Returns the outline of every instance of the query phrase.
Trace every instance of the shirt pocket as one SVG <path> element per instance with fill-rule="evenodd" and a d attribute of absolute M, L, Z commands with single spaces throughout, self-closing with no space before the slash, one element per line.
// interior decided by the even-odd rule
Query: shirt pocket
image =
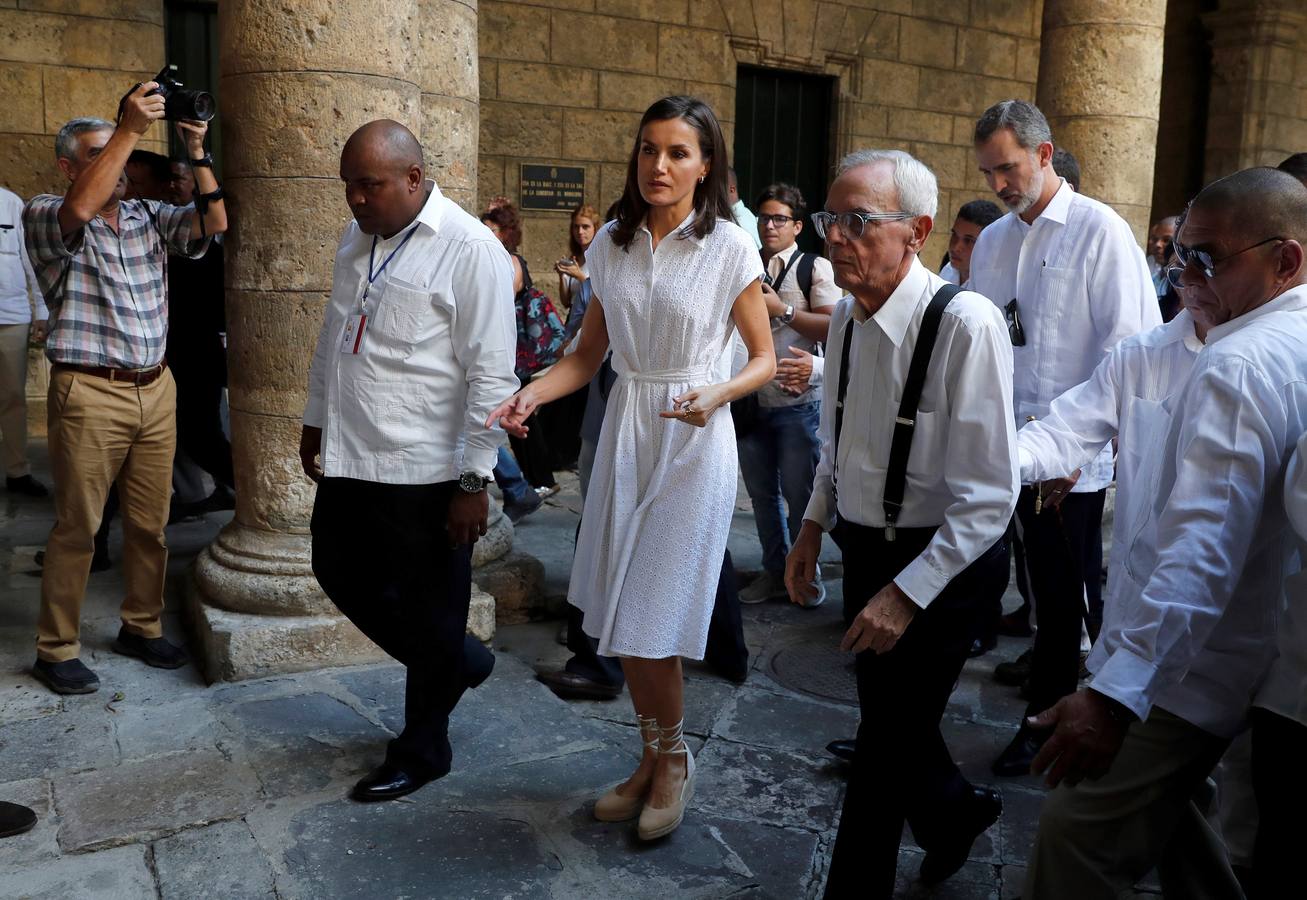
<path fill-rule="evenodd" d="M 935 411 L 926 411 L 919 408 L 915 413 L 911 444 L 907 464 L 907 483 L 919 490 L 927 489 L 934 480 L 936 472 L 942 468 L 947 421 L 944 415 Z M 883 429 L 883 453 L 878 456 L 884 460 L 887 473 L 893 444 L 893 438 L 901 401 L 895 400 L 885 404 L 884 421 L 889 424 Z"/>
<path fill-rule="evenodd" d="M 1043 266 L 1040 271 L 1036 296 L 1038 300 L 1038 323 L 1031 321 L 1037 315 L 1032 303 L 1019 304 L 1019 312 L 1028 335 L 1032 326 L 1041 329 L 1037 340 L 1051 351 L 1044 355 L 1044 359 L 1059 360 L 1069 355 L 1073 358 L 1083 358 L 1086 340 L 1092 340 L 1092 324 L 1089 319 L 1083 274 L 1080 269 Z M 1069 371 L 1074 377 L 1070 384 L 1056 386 L 1056 394 L 1082 380 L 1074 367 Z"/>
<path fill-rule="evenodd" d="M 353 382 L 343 398 L 342 421 L 356 433 L 361 446 L 357 448 L 359 459 L 371 453 L 400 451 L 429 440 L 424 424 L 431 420 L 425 407 L 425 392 L 421 386 L 410 382 L 387 382 L 358 380 Z"/>
<path fill-rule="evenodd" d="M 435 316 L 432 297 L 429 291 L 391 281 L 386 284 L 378 302 L 371 328 L 375 336 L 381 339 L 379 350 L 404 357 L 411 355 L 418 344 L 430 338 Z"/>

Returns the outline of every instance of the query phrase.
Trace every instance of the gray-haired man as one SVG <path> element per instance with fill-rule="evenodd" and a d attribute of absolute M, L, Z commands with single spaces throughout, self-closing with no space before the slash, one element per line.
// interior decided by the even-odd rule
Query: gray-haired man
<path fill-rule="evenodd" d="M 927 854 L 920 876 L 928 882 L 944 880 L 962 866 L 976 837 L 996 821 L 1002 809 L 998 793 L 971 785 L 959 772 L 939 731 L 939 720 L 966 658 L 991 583 L 1008 575 L 1003 536 L 1015 505 L 1018 478 L 1011 406 L 1011 349 L 1000 313 L 987 298 L 949 284 L 926 269 L 916 258 L 933 226 L 939 189 L 931 171 L 901 151 L 862 151 L 845 159 L 827 197 L 826 211 L 812 215 L 833 266 L 836 283 L 850 292 L 832 312 L 819 434 L 823 445 L 811 500 L 787 564 L 786 585 L 796 604 L 811 596 L 822 531 L 831 531 L 844 553 L 845 651 L 855 651 L 862 722 L 825 897 L 891 897 L 904 819 Z"/>
<path fill-rule="evenodd" d="M 1088 379 L 1105 354 L 1122 339 L 1161 324 L 1160 312 L 1142 253 L 1127 223 L 1106 205 L 1075 191 L 1054 171 L 1052 134 L 1042 112 L 1023 100 L 1005 100 L 989 108 L 977 122 L 974 139 L 978 167 L 1010 213 L 984 229 L 973 250 L 969 287 L 988 297 L 1004 311 L 1014 358 L 1014 421 L 1018 425 L 1047 415 L 1053 398 Z M 1101 619 L 1101 522 L 1106 488 L 1114 476 L 1111 446 L 1080 471 L 1022 489 L 1017 511 L 1039 626 L 1030 660 L 1028 716 L 1037 714 L 1077 688 L 1081 621 L 1095 638 Z M 1026 775 L 1046 734 L 1024 725 L 992 766 L 996 775 Z"/>

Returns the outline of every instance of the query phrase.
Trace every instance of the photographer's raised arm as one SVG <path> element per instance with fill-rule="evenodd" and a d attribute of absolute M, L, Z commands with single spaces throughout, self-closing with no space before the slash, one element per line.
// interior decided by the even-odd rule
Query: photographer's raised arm
<path fill-rule="evenodd" d="M 124 99 L 122 116 L 116 129 L 103 148 L 90 150 L 92 157 L 87 167 L 80 172 L 72 183 L 58 212 L 58 219 L 62 234 L 66 237 L 79 231 L 111 203 L 129 156 L 153 121 L 164 118 L 165 100 L 161 95 L 146 95 L 157 86 L 155 82 L 146 82 L 135 89 Z"/>
<path fill-rule="evenodd" d="M 176 121 L 176 131 L 186 144 L 188 159 L 192 162 L 191 166 L 197 192 L 200 196 L 213 194 L 220 188 L 205 150 L 204 141 L 208 126 L 207 122 L 187 120 Z M 220 197 L 205 204 L 197 201 L 196 210 L 191 223 L 191 240 L 198 240 L 200 235 L 211 235 L 223 232 L 227 229 L 227 218 L 224 201 Z M 207 164 L 195 165 L 196 160 Z"/>

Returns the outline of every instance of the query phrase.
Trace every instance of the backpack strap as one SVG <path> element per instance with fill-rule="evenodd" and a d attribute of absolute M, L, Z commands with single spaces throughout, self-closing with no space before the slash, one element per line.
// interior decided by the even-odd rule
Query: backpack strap
<path fill-rule="evenodd" d="M 906 483 L 907 465 L 915 427 L 915 421 L 928 367 L 932 356 L 944 310 L 961 289 L 959 285 L 946 284 L 936 292 L 925 312 L 911 359 L 894 428 L 884 490 L 883 504 L 886 523 L 885 540 L 894 541 L 896 524 L 902 505 Z"/>
<path fill-rule="evenodd" d="M 805 298 L 809 300 L 809 305 L 811 308 L 811 293 L 813 272 L 816 256 L 815 254 L 803 253 L 796 269 L 796 279 L 799 287 Z"/>

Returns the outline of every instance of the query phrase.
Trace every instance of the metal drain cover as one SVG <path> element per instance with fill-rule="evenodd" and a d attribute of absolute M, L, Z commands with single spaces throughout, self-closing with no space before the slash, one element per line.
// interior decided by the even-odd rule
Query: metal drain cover
<path fill-rule="evenodd" d="M 831 640 L 829 634 L 824 633 L 819 637 L 815 636 L 783 647 L 773 655 L 770 664 L 772 676 L 783 686 L 799 693 L 856 706 L 858 702 L 853 656 L 840 651 L 837 643 Z"/>

